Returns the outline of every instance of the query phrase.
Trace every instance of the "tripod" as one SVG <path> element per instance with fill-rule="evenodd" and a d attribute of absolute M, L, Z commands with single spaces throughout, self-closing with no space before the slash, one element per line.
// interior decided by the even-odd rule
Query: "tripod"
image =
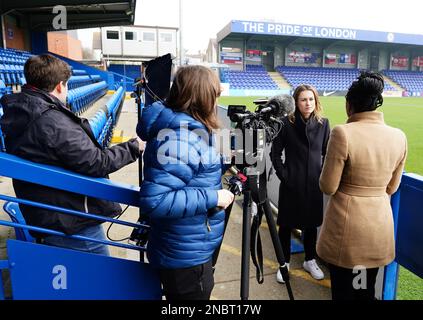
<path fill-rule="evenodd" d="M 267 198 L 266 169 L 262 174 L 247 169 L 247 175 L 240 173 L 228 180 L 229 190 L 236 195 L 243 194 L 243 212 L 242 235 L 241 274 L 241 287 L 240 294 L 241 300 L 248 300 L 249 294 L 249 270 L 250 262 L 249 257 L 251 248 L 258 246 L 259 251 L 258 255 L 259 260 L 258 263 L 252 250 L 252 257 L 257 269 L 257 279 L 259 283 L 263 283 L 262 272 L 262 265 L 261 244 L 259 228 L 263 215 L 265 215 L 277 259 L 280 267 L 279 268 L 285 282 L 288 294 L 290 300 L 294 300 L 294 298 L 290 284 L 287 266 L 277 232 L 276 225 L 272 215 L 269 199 Z M 232 209 L 232 203 L 225 211 L 225 225 L 224 234 L 226 229 Z M 213 256 L 213 268 L 217 261 L 220 250 L 220 245 L 216 250 Z M 257 213 L 252 217 L 254 202 L 257 206 Z M 251 218 L 253 218 L 253 223 L 251 226 Z M 261 279 L 258 278 L 261 273 Z"/>

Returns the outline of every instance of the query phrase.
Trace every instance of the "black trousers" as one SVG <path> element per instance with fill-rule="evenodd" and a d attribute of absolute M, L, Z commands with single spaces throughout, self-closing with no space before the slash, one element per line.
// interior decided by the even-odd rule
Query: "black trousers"
<path fill-rule="evenodd" d="M 375 287 L 376 279 L 379 268 L 362 269 L 355 273 L 353 273 L 353 269 L 348 269 L 329 264 L 331 283 L 332 300 L 375 300 Z"/>
<path fill-rule="evenodd" d="M 193 267 L 177 269 L 160 269 L 160 278 L 163 288 L 164 295 L 166 296 L 166 300 L 172 301 L 179 300 L 209 300 L 214 284 L 214 279 L 212 267 L 212 261 L 210 260 L 209 262 L 199 265 Z"/>
<path fill-rule="evenodd" d="M 305 255 L 305 260 L 308 261 L 316 258 L 317 228 L 308 228 L 302 230 L 304 236 L 303 240 Z M 292 228 L 288 227 L 280 226 L 278 233 L 280 241 L 282 246 L 284 256 L 286 262 L 290 263 L 291 249 L 291 236 Z"/>

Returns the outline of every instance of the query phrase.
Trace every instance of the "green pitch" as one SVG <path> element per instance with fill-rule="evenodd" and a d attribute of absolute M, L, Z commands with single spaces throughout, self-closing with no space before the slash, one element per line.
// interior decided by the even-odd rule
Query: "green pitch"
<path fill-rule="evenodd" d="M 385 122 L 389 125 L 399 128 L 406 133 L 408 141 L 408 155 L 406 165 L 406 171 L 418 174 L 423 176 L 423 98 L 385 98 L 383 106 L 378 109 L 384 113 Z M 398 295 L 397 299 L 401 299 L 423 300 L 423 280 L 405 269 L 401 268 L 399 280 Z M 347 118 L 345 110 L 345 97 L 320 97 L 324 112 L 324 116 L 330 120 L 331 127 L 345 122 Z M 220 105 L 226 105 L 235 104 L 248 106 L 252 110 L 254 109 L 253 100 L 261 97 L 222 97 L 218 99 Z"/>
<path fill-rule="evenodd" d="M 384 112 L 385 122 L 391 126 L 399 128 L 404 131 L 407 136 L 409 153 L 406 164 L 406 171 L 423 175 L 423 98 L 385 98 L 383 106 L 379 110 Z M 347 118 L 345 110 L 345 98 L 341 97 L 321 97 L 321 103 L 324 109 L 324 116 L 329 118 L 331 127 L 345 122 Z M 225 105 L 236 104 L 245 105 L 254 109 L 252 101 L 260 97 L 222 97 L 218 99 L 220 105 Z"/>

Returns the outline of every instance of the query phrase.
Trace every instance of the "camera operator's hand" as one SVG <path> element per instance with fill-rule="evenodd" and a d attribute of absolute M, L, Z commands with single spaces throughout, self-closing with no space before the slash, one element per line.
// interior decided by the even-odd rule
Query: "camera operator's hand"
<path fill-rule="evenodd" d="M 218 193 L 218 202 L 217 206 L 222 208 L 225 209 L 234 201 L 234 194 L 228 190 L 224 189 L 222 189 L 217 191 Z"/>
<path fill-rule="evenodd" d="M 142 152 L 145 150 L 145 142 L 142 140 L 137 136 L 136 139 L 138 141 L 139 147 L 139 151 Z"/>

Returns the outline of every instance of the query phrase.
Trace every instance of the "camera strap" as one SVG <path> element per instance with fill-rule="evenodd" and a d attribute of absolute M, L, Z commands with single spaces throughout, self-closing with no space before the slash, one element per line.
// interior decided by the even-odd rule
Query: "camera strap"
<path fill-rule="evenodd" d="M 263 211 L 259 209 L 256 215 L 253 216 L 253 219 L 251 229 L 250 251 L 252 260 L 256 268 L 256 278 L 258 283 L 261 284 L 264 282 L 263 269 L 263 259 L 262 246 L 259 228 L 260 227 L 263 213 Z"/>

